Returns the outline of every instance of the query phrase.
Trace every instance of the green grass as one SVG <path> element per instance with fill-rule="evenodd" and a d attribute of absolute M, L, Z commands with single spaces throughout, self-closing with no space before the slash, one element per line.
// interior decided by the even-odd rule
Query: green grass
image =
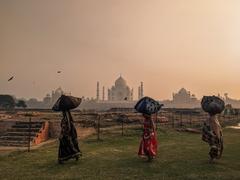
<path fill-rule="evenodd" d="M 98 142 L 94 139 L 97 137 L 91 137 L 80 143 L 81 148 L 83 152 L 83 156 L 78 162 L 71 160 L 62 165 L 57 165 L 57 152 L 58 148 L 56 143 L 42 147 L 29 153 L 27 152 L 13 152 L 7 155 L 5 154 L 0 155 L 0 179 L 102 179 L 106 180 L 111 179 L 174 179 L 172 180 L 181 179 L 225 179 L 227 180 L 240 179 L 240 130 L 225 129 L 224 133 L 225 147 L 222 159 L 214 164 L 208 164 L 208 153 L 209 149 L 207 144 L 201 141 L 200 134 L 179 133 L 171 130 L 166 130 L 162 129 L 158 133 L 159 148 L 158 157 L 151 163 L 146 162 L 146 160 L 138 157 L 137 154 L 140 138 L 140 131 L 129 131 L 127 136 L 121 137 L 120 134 L 104 134 L 102 141 Z"/>

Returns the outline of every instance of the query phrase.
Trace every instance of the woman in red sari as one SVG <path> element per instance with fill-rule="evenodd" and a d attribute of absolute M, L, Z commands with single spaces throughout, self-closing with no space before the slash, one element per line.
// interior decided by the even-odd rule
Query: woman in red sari
<path fill-rule="evenodd" d="M 151 115 L 143 114 L 144 119 L 143 126 L 143 133 L 142 138 L 139 149 L 138 155 L 141 156 L 147 156 L 149 162 L 152 161 L 153 158 L 156 157 L 157 153 L 157 139 L 156 134 L 155 125 L 152 119 L 152 117 Z"/>

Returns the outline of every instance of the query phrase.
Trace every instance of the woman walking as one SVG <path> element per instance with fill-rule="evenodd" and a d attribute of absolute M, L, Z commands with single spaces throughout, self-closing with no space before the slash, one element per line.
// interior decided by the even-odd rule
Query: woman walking
<path fill-rule="evenodd" d="M 62 95 L 57 101 L 54 105 L 52 109 L 55 111 L 62 111 L 63 119 L 62 117 L 61 124 L 61 130 L 59 138 L 59 142 L 58 159 L 59 164 L 62 164 L 63 162 L 72 158 L 78 160 L 80 155 L 82 155 L 78 145 L 77 134 L 76 128 L 75 127 L 73 123 L 73 119 L 70 110 L 75 108 L 79 106 L 81 102 L 81 98 L 74 98 L 76 97 Z"/>
<path fill-rule="evenodd" d="M 209 162 L 211 163 L 216 159 L 220 159 L 222 155 L 223 149 L 223 136 L 222 129 L 217 117 L 217 114 L 219 114 L 224 110 L 225 106 L 224 101 L 219 98 L 215 96 L 205 96 L 202 100 L 202 107 L 204 111 L 209 113 L 209 118 L 204 122 L 202 132 L 202 140 L 208 143 L 210 147 L 209 157 L 210 156 Z"/>
<path fill-rule="evenodd" d="M 143 130 L 142 141 L 141 139 L 138 155 L 141 156 L 147 156 L 149 162 L 152 161 L 153 158 L 156 157 L 157 153 L 157 139 L 155 127 L 155 124 L 152 119 L 152 116 L 147 114 L 143 114 L 144 119 L 143 126 Z"/>
<path fill-rule="evenodd" d="M 157 113 L 163 105 L 159 103 L 151 98 L 147 97 L 144 97 L 136 104 L 135 109 L 142 114 L 144 118 L 143 127 L 143 131 L 142 138 L 141 140 L 139 149 L 138 154 L 141 157 L 147 157 L 150 163 L 157 154 L 157 138 L 155 124 L 152 118 L 152 115 Z"/>
<path fill-rule="evenodd" d="M 81 152 L 78 145 L 77 134 L 77 132 L 75 126 L 74 126 L 72 117 L 70 111 L 63 111 L 63 117 L 61 121 L 61 131 L 59 139 L 59 142 L 58 161 L 60 164 L 69 159 L 74 158 L 78 161 L 80 154 L 81 156 Z"/>
<path fill-rule="evenodd" d="M 216 115 L 210 115 L 209 119 L 207 119 L 204 123 L 203 127 L 203 131 L 202 140 L 208 143 L 210 147 L 210 150 L 209 154 L 210 158 L 210 162 L 213 162 L 214 159 L 220 159 L 223 151 L 223 136 L 221 126 L 218 120 Z"/>

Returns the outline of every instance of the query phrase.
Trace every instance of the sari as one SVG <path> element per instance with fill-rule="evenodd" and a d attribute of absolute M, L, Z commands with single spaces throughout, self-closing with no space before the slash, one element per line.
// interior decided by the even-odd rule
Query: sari
<path fill-rule="evenodd" d="M 210 150 L 209 155 L 211 159 L 211 160 L 216 159 L 220 159 L 222 155 L 223 149 L 223 136 L 220 124 L 216 116 L 211 116 L 208 120 L 204 122 L 204 123 L 202 131 L 202 140 L 208 143 L 210 147 Z"/>
<path fill-rule="evenodd" d="M 77 134 L 76 128 L 75 127 L 73 123 L 73 119 L 70 112 L 68 111 L 63 111 L 63 118 L 61 121 L 61 131 L 59 139 L 60 144 L 59 142 L 58 160 L 60 164 L 63 161 L 65 161 L 72 158 L 76 158 L 77 161 L 78 159 L 81 154 L 81 152 L 78 145 Z"/>
<path fill-rule="evenodd" d="M 150 159 L 156 157 L 157 153 L 157 137 L 153 122 L 152 123 L 151 116 L 149 119 L 147 118 L 144 119 L 143 128 L 143 133 L 142 138 L 140 144 L 138 155 L 141 156 L 146 156 Z"/>

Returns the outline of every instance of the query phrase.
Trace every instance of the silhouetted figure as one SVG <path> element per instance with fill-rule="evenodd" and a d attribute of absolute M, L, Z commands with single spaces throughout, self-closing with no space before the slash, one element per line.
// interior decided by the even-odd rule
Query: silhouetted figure
<path fill-rule="evenodd" d="M 79 157 L 81 155 L 82 155 L 78 145 L 77 134 L 76 128 L 75 128 L 73 123 L 73 119 L 71 115 L 70 111 L 63 111 L 63 117 L 61 121 L 61 131 L 59 139 L 60 142 L 59 147 L 58 159 L 59 163 L 63 163 L 62 162 L 72 158 L 75 158 L 77 161 Z"/>
<path fill-rule="evenodd" d="M 76 129 L 73 123 L 73 119 L 71 115 L 70 110 L 75 108 L 79 106 L 81 102 L 81 98 L 77 98 L 72 96 L 68 96 L 62 95 L 57 101 L 54 105 L 52 109 L 55 111 L 62 111 L 63 117 L 61 121 L 61 131 L 59 139 L 60 144 L 59 145 L 58 157 L 58 161 L 60 164 L 69 159 L 74 158 L 78 160 L 80 155 L 82 155 L 78 145 L 77 134 L 77 133 Z"/>

